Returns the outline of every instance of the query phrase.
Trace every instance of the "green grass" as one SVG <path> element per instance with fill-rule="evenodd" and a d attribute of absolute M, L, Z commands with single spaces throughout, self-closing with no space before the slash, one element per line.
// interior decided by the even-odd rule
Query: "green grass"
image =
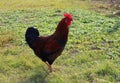
<path fill-rule="evenodd" d="M 0 0 L 1 4 L 5 3 L 7 5 L 0 5 L 0 12 L 1 10 L 0 17 L 0 83 L 120 83 L 120 27 L 120 17 L 112 17 L 89 11 L 90 10 L 82 10 L 85 9 L 90 9 L 85 6 L 86 3 L 79 1 L 75 1 L 69 0 L 71 1 L 66 0 L 63 4 L 63 0 L 54 1 L 47 0 L 48 3 L 43 2 L 36 0 L 27 1 L 23 2 L 18 0 L 10 1 L 12 0 L 5 0 L 7 1 Z M 48 67 L 37 57 L 35 56 L 33 52 L 28 46 L 25 41 L 24 35 L 27 27 L 32 26 L 36 27 L 40 30 L 40 35 L 49 35 L 54 32 L 58 22 L 59 22 L 65 12 L 68 12 L 72 14 L 74 19 L 72 24 L 70 28 L 69 39 L 64 51 L 61 56 L 57 59 L 53 65 L 55 72 L 49 73 Z M 8 7 L 7 4 L 11 4 L 13 6 Z M 84 4 L 80 6 L 77 2 Z M 33 6 L 30 4 L 33 3 Z"/>

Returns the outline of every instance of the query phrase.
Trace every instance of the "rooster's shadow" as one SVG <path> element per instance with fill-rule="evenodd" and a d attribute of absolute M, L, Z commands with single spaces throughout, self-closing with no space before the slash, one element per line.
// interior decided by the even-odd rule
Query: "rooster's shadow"
<path fill-rule="evenodd" d="M 46 79 L 45 81 L 46 77 L 51 73 L 47 70 L 42 66 L 39 70 L 36 70 L 36 69 L 31 72 L 33 72 L 35 73 L 23 81 L 19 82 L 22 83 L 46 83 Z"/>

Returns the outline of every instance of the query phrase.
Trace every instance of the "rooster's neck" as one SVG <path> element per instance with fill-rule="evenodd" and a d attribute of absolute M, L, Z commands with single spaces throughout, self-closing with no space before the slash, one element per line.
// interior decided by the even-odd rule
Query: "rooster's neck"
<path fill-rule="evenodd" d="M 67 42 L 68 38 L 69 28 L 64 21 L 61 21 L 58 25 L 54 34 L 54 35 L 58 41 L 64 43 L 65 44 Z"/>

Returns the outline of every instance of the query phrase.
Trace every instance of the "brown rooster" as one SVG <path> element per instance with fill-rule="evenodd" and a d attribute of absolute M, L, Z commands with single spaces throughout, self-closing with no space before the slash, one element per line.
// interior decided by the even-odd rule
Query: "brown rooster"
<path fill-rule="evenodd" d="M 33 27 L 29 27 L 26 32 L 25 37 L 26 41 L 30 47 L 32 50 L 33 48 L 34 53 L 44 62 L 47 64 L 51 72 L 53 71 L 52 66 L 53 63 L 57 57 L 61 55 L 62 51 L 63 51 L 68 39 L 69 27 L 71 25 L 72 19 L 72 15 L 71 15 L 67 13 L 66 14 L 65 12 L 64 17 L 59 23 L 57 27 L 55 32 L 52 35 L 44 37 L 45 36 L 39 36 L 39 33 L 37 29 Z"/>

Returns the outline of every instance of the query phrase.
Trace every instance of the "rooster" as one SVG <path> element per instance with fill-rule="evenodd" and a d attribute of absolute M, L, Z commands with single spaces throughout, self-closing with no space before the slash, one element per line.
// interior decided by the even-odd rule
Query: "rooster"
<path fill-rule="evenodd" d="M 28 30 L 27 28 L 25 36 L 26 42 L 27 42 L 29 46 L 40 59 L 47 64 L 50 71 L 51 73 L 53 70 L 52 65 L 55 60 L 58 56 L 60 56 L 64 49 L 68 39 L 69 27 L 71 25 L 73 18 L 72 20 L 72 15 L 67 13 L 64 14 L 64 18 L 61 18 L 63 19 L 59 22 L 55 31 L 52 35 L 46 36 L 39 36 L 39 32 L 36 28 L 32 27 L 28 27 Z"/>

